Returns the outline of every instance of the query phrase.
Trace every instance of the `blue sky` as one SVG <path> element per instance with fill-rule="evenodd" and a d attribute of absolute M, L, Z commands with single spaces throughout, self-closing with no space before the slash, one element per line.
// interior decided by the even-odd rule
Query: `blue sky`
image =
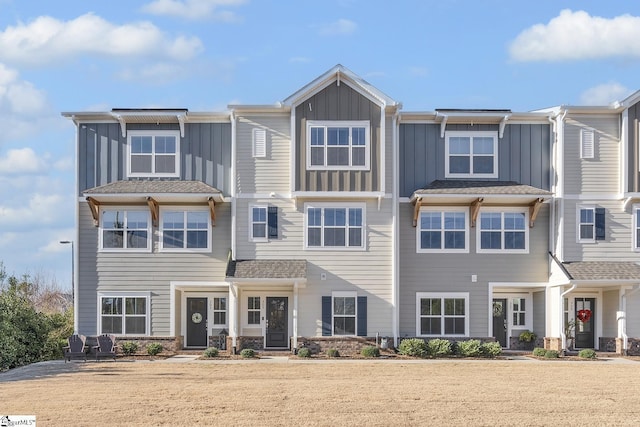
<path fill-rule="evenodd" d="M 562 104 L 601 105 L 623 99 L 640 87 L 640 2 L 608 1 L 419 0 L 415 1 L 345 0 L 304 1 L 276 0 L 192 0 L 100 1 L 0 0 L 0 258 L 10 275 L 27 273 L 56 281 L 61 287 L 70 287 L 70 248 L 58 241 L 74 239 L 74 127 L 59 112 L 147 107 L 184 107 L 192 111 L 222 111 L 230 104 L 271 104 L 284 99 L 339 62 L 403 105 L 403 111 L 432 111 L 437 108 L 507 108 L 516 111 L 528 111 Z"/>

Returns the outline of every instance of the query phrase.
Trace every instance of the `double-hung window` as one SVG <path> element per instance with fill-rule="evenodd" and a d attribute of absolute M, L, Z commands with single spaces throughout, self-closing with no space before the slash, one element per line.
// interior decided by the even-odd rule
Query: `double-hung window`
<path fill-rule="evenodd" d="M 520 209 L 515 209 L 511 210 L 491 210 L 481 211 L 479 215 L 479 225 L 477 228 L 477 253 L 483 253 L 499 252 L 506 253 L 528 253 L 528 242 L 529 238 L 528 219 L 528 211 Z"/>
<path fill-rule="evenodd" d="M 247 300 L 247 317 L 248 315 L 247 323 L 250 325 L 259 325 L 261 322 L 261 312 L 260 297 L 256 296 L 250 296 Z"/>
<path fill-rule="evenodd" d="M 468 336 L 469 332 L 469 297 L 468 293 L 453 293 L 449 294 L 435 293 L 417 293 L 417 335 L 422 336 Z"/>
<path fill-rule="evenodd" d="M 333 306 L 332 322 L 333 326 L 333 335 L 356 335 L 356 324 L 357 314 L 356 293 L 341 293 L 335 292 L 332 298 Z"/>
<path fill-rule="evenodd" d="M 180 163 L 180 135 L 179 131 L 144 131 L 132 130 L 127 132 L 128 146 L 128 177 L 178 177 L 180 173 L 179 169 Z"/>
<path fill-rule="evenodd" d="M 163 251 L 178 251 L 182 250 L 195 251 L 209 251 L 211 247 L 211 226 L 208 211 L 203 209 L 193 210 L 181 210 L 167 209 L 161 211 L 161 247 Z"/>
<path fill-rule="evenodd" d="M 595 207 L 580 207 L 578 214 L 578 238 L 579 242 L 595 242 Z"/>
<path fill-rule="evenodd" d="M 369 121 L 308 121 L 306 130 L 307 140 L 307 170 L 368 170 L 370 166 L 370 126 Z"/>
<path fill-rule="evenodd" d="M 364 204 L 347 205 L 341 204 L 333 204 L 329 205 L 319 204 L 310 204 L 305 206 L 306 238 L 306 248 L 339 248 L 360 249 L 364 249 L 364 239 L 365 209 Z"/>
<path fill-rule="evenodd" d="M 149 335 L 149 330 L 148 308 L 149 300 L 149 296 L 110 296 L 102 295 L 99 297 L 100 309 L 100 333 L 105 334 L 128 335 Z"/>
<path fill-rule="evenodd" d="M 526 326 L 526 299 L 524 298 L 517 297 L 512 299 L 512 317 L 513 315 L 512 324 L 514 326 Z"/>
<path fill-rule="evenodd" d="M 101 211 L 100 220 L 101 225 L 100 234 L 100 245 L 101 251 L 119 251 L 123 250 L 132 251 L 151 251 L 151 228 L 150 215 L 148 209 L 137 210 L 135 209 L 119 209 L 106 209 Z"/>
<path fill-rule="evenodd" d="M 421 209 L 417 230 L 417 252 L 468 252 L 468 224 L 467 215 L 468 209 L 448 208 L 443 210 L 436 208 Z"/>
<path fill-rule="evenodd" d="M 226 318 L 227 308 L 227 297 L 214 297 L 213 300 L 213 324 L 218 326 L 227 324 Z"/>
<path fill-rule="evenodd" d="M 249 208 L 249 240 L 254 242 L 261 241 L 265 241 L 278 238 L 278 210 L 276 206 L 258 205 L 251 205 Z"/>
<path fill-rule="evenodd" d="M 470 132 L 468 131 L 450 131 L 445 133 L 445 149 L 446 153 L 445 170 L 445 177 L 450 178 L 466 178 L 470 177 L 491 178 L 498 178 L 498 137 L 497 132 L 487 131 Z"/>

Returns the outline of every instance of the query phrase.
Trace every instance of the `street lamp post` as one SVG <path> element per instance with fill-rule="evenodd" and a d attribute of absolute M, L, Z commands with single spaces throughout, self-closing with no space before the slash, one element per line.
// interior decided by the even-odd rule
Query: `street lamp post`
<path fill-rule="evenodd" d="M 74 279 L 75 273 L 74 263 L 75 259 L 74 246 L 74 241 L 66 240 L 65 240 L 58 242 L 61 244 L 70 244 L 71 246 L 71 276 L 72 298 L 72 303 L 74 307 L 74 311 L 75 309 L 75 277 Z"/>

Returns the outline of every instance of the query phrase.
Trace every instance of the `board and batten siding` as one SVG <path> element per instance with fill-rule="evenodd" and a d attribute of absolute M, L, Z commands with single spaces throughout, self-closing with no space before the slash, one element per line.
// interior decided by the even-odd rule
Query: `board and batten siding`
<path fill-rule="evenodd" d="M 507 124 L 502 138 L 498 139 L 498 178 L 491 180 L 512 181 L 546 190 L 550 190 L 550 124 Z M 399 179 L 400 197 L 410 197 L 415 190 L 425 187 L 433 181 L 445 179 L 445 139 L 440 136 L 440 124 L 432 123 L 401 123 L 399 134 Z M 498 131 L 498 125 L 486 124 L 473 125 L 447 124 L 447 131 Z"/>
<path fill-rule="evenodd" d="M 230 169 L 231 165 L 231 123 L 186 123 L 185 128 L 185 137 L 180 140 L 180 179 L 200 181 L 220 190 L 225 194 L 229 194 L 231 185 Z M 78 127 L 78 195 L 88 189 L 127 179 L 127 138 L 122 136 L 119 123 L 81 123 Z M 178 124 L 159 123 L 161 124 L 127 124 L 127 130 L 179 130 Z"/>
<path fill-rule="evenodd" d="M 399 268 L 400 272 L 399 291 L 400 337 L 416 335 L 416 292 L 468 292 L 470 309 L 469 318 L 470 329 L 469 336 L 476 337 L 486 337 L 489 330 L 489 282 L 530 283 L 544 283 L 548 281 L 549 272 L 548 253 L 549 219 L 549 205 L 545 204 L 540 210 L 534 227 L 529 229 L 529 254 L 476 254 L 476 228 L 470 228 L 469 244 L 471 248 L 467 254 L 444 253 L 416 253 L 416 228 L 412 226 L 413 206 L 409 203 L 401 203 L 399 209 Z M 471 282 L 472 275 L 477 275 L 477 282 Z"/>
<path fill-rule="evenodd" d="M 93 226 L 93 220 L 86 202 L 79 202 L 79 227 L 80 239 L 78 272 L 79 284 L 78 300 L 80 309 L 79 316 L 79 332 L 88 335 L 96 335 L 98 310 L 97 303 L 97 292 L 151 292 L 151 336 L 168 336 L 170 329 L 170 281 L 188 281 L 201 282 L 224 281 L 230 244 L 230 204 L 224 203 L 216 206 L 216 225 L 212 229 L 212 253 L 166 253 L 158 251 L 158 229 L 153 227 L 153 240 L 154 250 L 150 253 L 138 253 L 132 252 L 106 253 L 98 251 L 98 235 L 100 228 Z"/>
<path fill-rule="evenodd" d="M 290 193 L 290 173 L 291 165 L 290 160 L 291 142 L 290 135 L 291 125 L 290 116 L 286 114 L 239 116 L 237 120 L 236 135 L 236 187 L 237 193 L 262 194 L 268 194 L 272 192 L 281 193 Z M 253 157 L 253 134 L 256 129 L 264 130 L 266 134 L 266 157 Z"/>
<path fill-rule="evenodd" d="M 392 252 L 393 248 L 392 235 L 392 199 L 384 199 L 379 210 L 377 200 L 366 200 L 366 250 L 308 250 L 304 248 L 304 204 L 312 200 L 298 199 L 297 203 L 289 199 L 271 198 L 267 199 L 238 199 L 236 213 L 237 222 L 236 259 L 307 259 L 307 285 L 299 290 L 299 336 L 318 336 L 322 335 L 321 312 L 321 296 L 330 296 L 332 291 L 355 291 L 360 296 L 367 296 L 368 304 L 368 334 L 373 336 L 377 332 L 388 336 L 392 335 Z M 278 208 L 278 238 L 263 242 L 249 242 L 249 208 L 250 204 L 267 204 Z M 326 278 L 322 279 L 324 273 Z"/>
<path fill-rule="evenodd" d="M 565 155 L 563 168 L 564 178 L 564 195 L 572 195 L 594 193 L 605 194 L 618 194 L 620 190 L 620 150 L 619 119 L 618 115 L 604 116 L 579 116 L 575 115 L 566 119 L 565 123 L 564 138 Z M 583 130 L 594 130 L 594 159 L 582 159 L 580 150 L 581 140 L 581 132 Z"/>
<path fill-rule="evenodd" d="M 346 82 L 338 84 L 334 82 L 327 87 L 300 103 L 295 109 L 296 147 L 295 178 L 296 186 L 295 191 L 380 191 L 381 134 L 380 117 L 381 111 L 380 107 L 359 93 Z M 370 170 L 306 170 L 307 143 L 306 126 L 308 120 L 333 121 L 343 121 L 366 120 L 370 122 Z"/>

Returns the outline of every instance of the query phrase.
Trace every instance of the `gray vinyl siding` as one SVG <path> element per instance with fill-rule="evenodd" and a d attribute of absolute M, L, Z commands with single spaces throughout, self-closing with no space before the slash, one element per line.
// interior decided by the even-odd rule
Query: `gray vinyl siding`
<path fill-rule="evenodd" d="M 366 205 L 366 250 L 304 250 L 304 208 L 306 200 L 298 199 L 296 204 L 288 199 L 237 199 L 237 238 L 236 259 L 307 259 L 307 285 L 299 290 L 299 336 L 321 336 L 321 296 L 330 296 L 332 291 L 356 291 L 358 296 L 367 296 L 368 308 L 368 334 L 373 336 L 377 332 L 388 336 L 392 334 L 392 272 L 391 268 L 393 244 L 392 239 L 392 199 L 384 199 L 379 210 L 377 200 L 367 200 Z M 266 242 L 249 242 L 249 207 L 251 203 L 268 205 L 278 207 L 278 217 L 279 237 Z M 356 201 L 339 200 L 339 203 L 347 202 L 360 203 Z M 326 274 L 326 279 L 322 280 L 322 274 Z"/>
<path fill-rule="evenodd" d="M 543 291 L 533 292 L 533 332 L 539 337 L 544 337 L 546 329 L 546 294 L 544 290 Z"/>
<path fill-rule="evenodd" d="M 627 298 L 626 317 L 627 315 L 627 333 L 628 337 L 633 338 L 640 338 L 640 293 L 636 293 Z"/>
<path fill-rule="evenodd" d="M 633 251 L 633 215 L 632 210 L 633 202 L 624 209 L 624 200 L 564 200 L 564 261 L 640 261 L 640 253 Z M 578 234 L 577 223 L 580 206 L 592 206 L 605 209 L 605 239 L 586 243 L 578 243 Z"/>
<path fill-rule="evenodd" d="M 185 127 L 185 136 L 180 143 L 180 179 L 201 181 L 220 190 L 225 194 L 230 194 L 231 136 L 231 127 L 229 123 L 187 123 Z M 115 123 L 83 123 L 78 126 L 78 195 L 87 189 L 127 179 L 127 138 L 122 136 L 120 125 Z M 127 124 L 127 130 L 179 130 L 178 124 Z"/>
<path fill-rule="evenodd" d="M 237 193 L 252 193 L 267 194 L 271 192 L 286 193 L 290 191 L 290 161 L 291 141 L 290 137 L 291 123 L 289 115 L 238 116 L 236 131 L 236 138 L 237 144 L 236 159 Z M 266 158 L 253 157 L 253 129 L 262 129 L 266 131 Z"/>
<path fill-rule="evenodd" d="M 612 291 L 606 291 L 602 292 L 603 300 L 602 326 L 603 324 L 602 333 L 602 337 L 617 337 L 617 324 L 616 313 L 619 309 L 619 292 L 617 289 Z"/>
<path fill-rule="evenodd" d="M 498 140 L 498 178 L 493 180 L 513 181 L 546 190 L 550 190 L 550 126 L 546 124 L 507 124 L 502 138 Z M 409 197 L 417 189 L 423 188 L 433 181 L 445 179 L 445 138 L 440 137 L 440 124 L 430 123 L 401 123 L 399 135 L 399 185 L 401 197 Z M 461 125 L 447 124 L 446 131 L 498 131 L 498 125 L 483 124 L 477 125 Z"/>
<path fill-rule="evenodd" d="M 564 191 L 565 195 L 592 193 L 602 193 L 617 194 L 620 189 L 620 149 L 619 118 L 616 114 L 608 116 L 573 116 L 566 119 L 565 124 L 564 142 L 565 152 L 563 170 L 565 182 Z M 581 129 L 594 129 L 594 144 L 595 150 L 593 159 L 581 159 L 580 155 Z"/>
<path fill-rule="evenodd" d="M 299 104 L 295 109 L 295 117 L 296 163 L 295 167 L 296 191 L 380 191 L 381 134 L 380 117 L 381 111 L 380 107 L 362 95 L 344 82 L 339 85 L 335 82 Z M 347 170 L 306 170 L 306 124 L 307 120 L 339 120 L 343 121 L 366 120 L 370 122 L 370 170 L 351 171 Z"/>
<path fill-rule="evenodd" d="M 416 228 L 412 226 L 413 205 L 401 202 L 399 209 L 399 267 L 400 271 L 399 290 L 400 336 L 416 336 L 416 292 L 468 292 L 470 309 L 469 315 L 470 323 L 469 335 L 473 337 L 487 337 L 489 329 L 489 298 L 488 289 L 489 282 L 515 282 L 542 283 L 548 281 L 548 245 L 549 207 L 546 203 L 540 210 L 534 227 L 529 229 L 529 254 L 476 254 L 476 228 L 470 228 L 469 244 L 471 249 L 468 254 L 439 253 L 416 253 Z M 477 282 L 471 282 L 472 275 L 477 275 Z"/>
<path fill-rule="evenodd" d="M 154 250 L 150 253 L 102 253 L 98 251 L 98 234 L 100 229 L 93 226 L 93 219 L 86 203 L 79 203 L 79 227 L 80 237 L 78 273 L 79 277 L 79 332 L 88 335 L 96 334 L 98 310 L 97 303 L 97 292 L 151 292 L 151 336 L 168 336 L 170 331 L 170 281 L 188 281 L 201 282 L 224 281 L 231 235 L 230 204 L 224 203 L 216 206 L 216 226 L 212 228 L 212 253 L 163 253 L 157 251 L 158 231 L 155 227 L 153 233 Z"/>
<path fill-rule="evenodd" d="M 625 191 L 636 192 L 640 192 L 640 139 L 639 135 L 640 127 L 640 103 L 636 103 L 628 108 L 628 120 L 627 124 L 628 134 L 628 149 L 626 162 L 628 162 L 628 182 L 629 188 Z"/>

